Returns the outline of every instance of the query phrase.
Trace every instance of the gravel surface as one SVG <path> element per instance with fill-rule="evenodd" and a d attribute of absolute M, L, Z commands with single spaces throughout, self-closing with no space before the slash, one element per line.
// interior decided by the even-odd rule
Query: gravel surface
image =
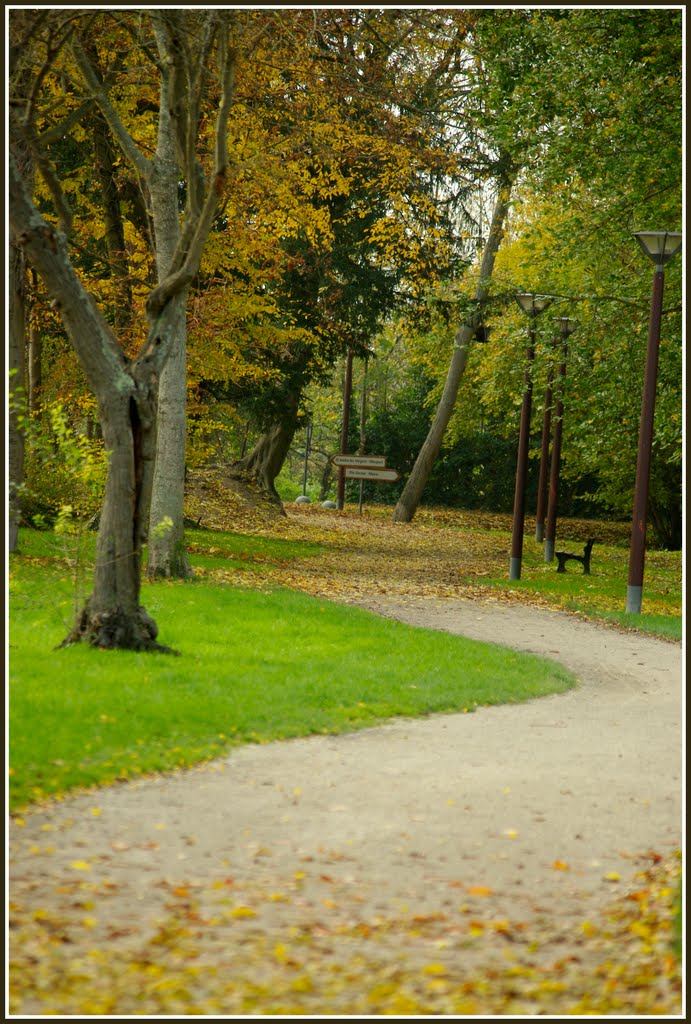
<path fill-rule="evenodd" d="M 278 933 L 335 916 L 349 924 L 415 914 L 422 918 L 463 910 L 541 933 L 540 954 L 552 958 L 571 939 L 574 923 L 593 917 L 618 892 L 633 884 L 642 858 L 652 852 L 665 858 L 681 847 L 683 802 L 683 682 L 681 645 L 605 628 L 562 613 L 458 600 L 377 600 L 360 602 L 371 610 L 411 624 L 443 630 L 553 658 L 576 673 L 580 684 L 570 692 L 521 704 L 392 723 L 347 735 L 316 737 L 237 749 L 224 759 L 192 771 L 124 783 L 38 808 L 10 827 L 10 894 L 24 912 L 34 907 L 75 921 L 72 944 L 120 946 L 147 941 L 170 912 L 171 891 L 195 892 L 210 907 L 227 883 L 248 906 L 258 891 L 289 895 L 263 902 L 261 915 L 239 923 L 234 936 Z M 78 926 L 85 912 L 75 895 L 75 878 L 91 882 L 90 928 Z M 497 953 L 497 935 L 464 954 L 480 963 Z"/>

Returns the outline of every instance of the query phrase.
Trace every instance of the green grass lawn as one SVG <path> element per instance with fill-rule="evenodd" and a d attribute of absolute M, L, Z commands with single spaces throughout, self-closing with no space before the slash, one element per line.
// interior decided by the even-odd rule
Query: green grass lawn
<path fill-rule="evenodd" d="M 182 656 L 97 650 L 82 645 L 56 650 L 72 623 L 75 598 L 75 567 L 56 557 L 53 535 L 22 531 L 21 553 L 10 560 L 10 805 L 13 810 L 69 790 L 203 762 L 239 744 L 357 729 L 395 717 L 473 710 L 482 705 L 521 701 L 570 688 L 574 681 L 570 673 L 550 661 L 434 631 L 413 628 L 360 610 L 269 585 L 250 589 L 199 579 L 143 585 L 142 602 L 159 624 L 161 641 L 179 651 Z M 225 535 L 213 538 L 221 551 L 238 556 L 249 553 L 238 540 Z M 271 556 L 291 557 L 291 542 L 271 548 Z"/>

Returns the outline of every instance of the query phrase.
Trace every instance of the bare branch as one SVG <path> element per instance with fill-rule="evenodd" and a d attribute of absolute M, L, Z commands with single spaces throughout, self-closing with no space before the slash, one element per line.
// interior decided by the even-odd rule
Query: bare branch
<path fill-rule="evenodd" d="M 182 235 L 171 263 L 170 273 L 152 292 L 147 301 L 147 313 L 150 319 L 155 319 L 170 300 L 192 281 L 198 269 L 203 249 L 213 222 L 227 177 L 227 128 L 229 115 L 235 93 L 235 74 L 238 54 L 229 48 L 227 27 L 224 23 L 219 31 L 218 46 L 222 78 L 222 92 L 216 119 L 214 169 L 208 181 L 204 204 L 195 222 L 190 222 L 187 231 Z"/>
<path fill-rule="evenodd" d="M 75 36 L 72 42 L 72 52 L 82 73 L 93 98 L 98 105 L 112 132 L 124 154 L 139 175 L 147 181 L 150 173 L 150 163 L 136 145 L 132 137 L 127 130 L 115 108 L 109 99 L 107 90 L 86 55 L 79 41 Z"/>
<path fill-rule="evenodd" d="M 43 219 L 31 200 L 14 157 L 10 153 L 9 168 L 9 209 L 13 243 L 25 251 L 32 266 L 38 271 L 62 318 L 76 353 L 94 393 L 98 396 L 102 395 L 112 381 L 121 381 L 122 386 L 128 386 L 125 377 L 129 361 L 118 344 L 113 332 L 91 296 L 77 277 L 68 255 L 64 235 Z"/>

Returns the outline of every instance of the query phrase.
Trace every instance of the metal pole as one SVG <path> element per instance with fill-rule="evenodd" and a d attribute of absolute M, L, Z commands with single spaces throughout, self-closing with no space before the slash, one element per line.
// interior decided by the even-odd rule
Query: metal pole
<path fill-rule="evenodd" d="M 367 381 L 368 361 L 366 357 L 364 363 L 362 390 L 360 416 L 360 429 L 359 454 L 364 455 L 366 451 L 366 429 L 367 407 Z M 360 479 L 358 511 L 362 516 L 363 500 L 363 494 L 364 480 Z"/>
<path fill-rule="evenodd" d="M 347 353 L 344 390 L 342 424 L 341 439 L 341 454 L 347 454 L 349 420 L 350 406 L 352 387 L 352 375 L 353 351 L 351 348 Z M 345 489 L 345 467 L 339 467 L 339 476 L 337 494 L 337 506 L 338 510 L 342 510 L 344 505 Z"/>
<path fill-rule="evenodd" d="M 547 387 L 544 394 L 544 410 L 538 488 L 536 512 L 536 518 L 535 539 L 538 543 L 544 540 L 548 466 L 549 458 L 549 446 L 551 423 L 553 368 L 550 365 Z"/>
<path fill-rule="evenodd" d="M 528 458 L 530 423 L 532 396 L 532 365 L 534 358 L 534 349 L 535 335 L 534 322 L 531 318 L 529 330 L 529 346 L 527 352 L 528 361 L 524 376 L 524 387 L 520 426 L 514 501 L 509 580 L 520 580 L 521 571 L 524 525 L 525 498 Z"/>
<path fill-rule="evenodd" d="M 556 530 L 556 524 L 562 436 L 564 387 L 566 374 L 566 363 L 568 348 L 566 337 L 564 336 L 562 346 L 562 361 L 560 366 L 555 407 L 555 417 L 550 472 L 548 506 L 544 550 L 544 562 L 550 562 L 554 561 L 554 553 Z"/>
<path fill-rule="evenodd" d="M 664 278 L 662 266 L 656 266 L 653 285 L 642 401 L 631 538 L 629 572 L 626 601 L 626 613 L 637 614 L 641 613 L 647 511 L 650 473 L 656 384 L 657 376 Z"/>

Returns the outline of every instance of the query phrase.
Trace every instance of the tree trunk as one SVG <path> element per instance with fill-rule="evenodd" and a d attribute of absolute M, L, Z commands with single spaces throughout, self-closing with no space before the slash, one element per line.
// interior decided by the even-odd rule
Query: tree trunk
<path fill-rule="evenodd" d="M 148 578 L 165 577 L 185 578 L 193 575 L 188 561 L 184 541 L 184 483 L 187 419 L 186 415 L 187 389 L 187 330 L 186 321 L 188 288 L 170 301 L 169 306 L 174 308 L 173 345 L 159 384 L 156 458 L 152 488 L 147 571 Z M 156 263 L 159 283 L 164 280 L 170 271 L 180 233 L 178 193 L 180 173 L 176 153 L 173 126 L 164 106 L 167 89 L 164 85 L 162 91 L 161 118 L 159 124 L 157 149 L 153 171 L 149 183 L 156 242 Z"/>
<path fill-rule="evenodd" d="M 107 122 L 98 111 L 92 113 L 91 124 L 93 134 L 94 162 L 100 190 L 105 229 L 105 239 L 108 249 L 110 278 L 113 282 L 113 300 L 112 311 L 114 328 L 118 333 L 123 332 L 130 326 L 133 314 L 132 294 L 130 285 L 128 259 L 126 249 L 125 233 L 116 181 L 116 158 Z"/>
<path fill-rule="evenodd" d="M 281 471 L 294 437 L 297 427 L 298 396 L 291 396 L 284 417 L 265 431 L 259 438 L 251 452 L 233 464 L 229 469 L 229 476 L 263 498 L 268 500 L 284 514 L 282 501 L 275 487 L 275 481 Z"/>
<path fill-rule="evenodd" d="M 156 641 L 157 627 L 139 603 L 141 552 L 149 497 L 155 427 L 156 384 L 167 355 L 171 315 L 164 310 L 154 324 L 140 357 L 132 363 L 123 353 L 109 325 L 77 277 L 68 256 L 64 236 L 41 218 L 31 201 L 15 161 L 11 157 L 9 203 L 13 243 L 24 250 L 30 263 L 37 269 L 59 311 L 82 368 L 97 399 L 105 446 L 109 454 L 104 503 L 100 518 L 93 590 L 64 645 L 83 639 L 96 646 L 168 651 Z"/>
<path fill-rule="evenodd" d="M 23 254 L 19 248 L 10 244 L 9 301 L 9 369 L 12 374 L 9 387 L 18 401 L 22 401 L 25 391 L 25 374 L 26 274 Z M 18 547 L 18 533 L 21 515 L 20 489 L 24 479 L 24 438 L 19 426 L 17 410 L 12 402 L 8 416 L 9 438 L 8 466 L 9 474 L 8 485 L 9 497 L 8 550 L 14 553 Z"/>
<path fill-rule="evenodd" d="M 150 578 L 161 577 L 185 578 L 194 575 L 188 562 L 184 539 L 184 496 L 186 428 L 186 314 L 187 290 L 168 303 L 177 306 L 173 328 L 174 334 L 173 349 L 161 376 L 159 388 L 156 454 L 153 481 L 148 540 L 148 560 L 147 573 Z"/>
<path fill-rule="evenodd" d="M 32 270 L 31 274 L 32 280 L 31 295 L 27 309 L 27 313 L 29 321 L 28 336 L 28 387 L 27 402 L 29 414 L 33 414 L 37 411 L 42 383 L 42 335 L 37 323 L 37 280 L 36 273 Z"/>
<path fill-rule="evenodd" d="M 444 435 L 454 409 L 460 383 L 466 368 L 470 343 L 481 320 L 481 304 L 486 296 L 491 279 L 496 255 L 503 235 L 504 223 L 508 210 L 511 187 L 507 184 L 500 188 L 481 265 L 479 281 L 475 293 L 476 313 L 458 329 L 454 341 L 454 349 L 441 398 L 432 424 L 393 513 L 393 522 L 410 522 L 415 514 L 431 471 L 439 452 Z"/>
<path fill-rule="evenodd" d="M 99 415 L 106 447 L 110 454 L 103 507 L 101 512 L 97 542 L 93 589 L 72 630 L 61 647 L 83 640 L 98 648 L 171 651 L 157 642 L 158 629 L 155 622 L 140 604 L 142 541 L 146 500 L 144 493 L 145 462 L 153 444 L 154 421 L 150 414 L 141 415 L 142 405 L 136 400 L 134 388 L 128 393 L 125 389 L 115 391 L 99 404 Z M 124 516 L 123 509 L 128 509 L 130 514 Z"/>

